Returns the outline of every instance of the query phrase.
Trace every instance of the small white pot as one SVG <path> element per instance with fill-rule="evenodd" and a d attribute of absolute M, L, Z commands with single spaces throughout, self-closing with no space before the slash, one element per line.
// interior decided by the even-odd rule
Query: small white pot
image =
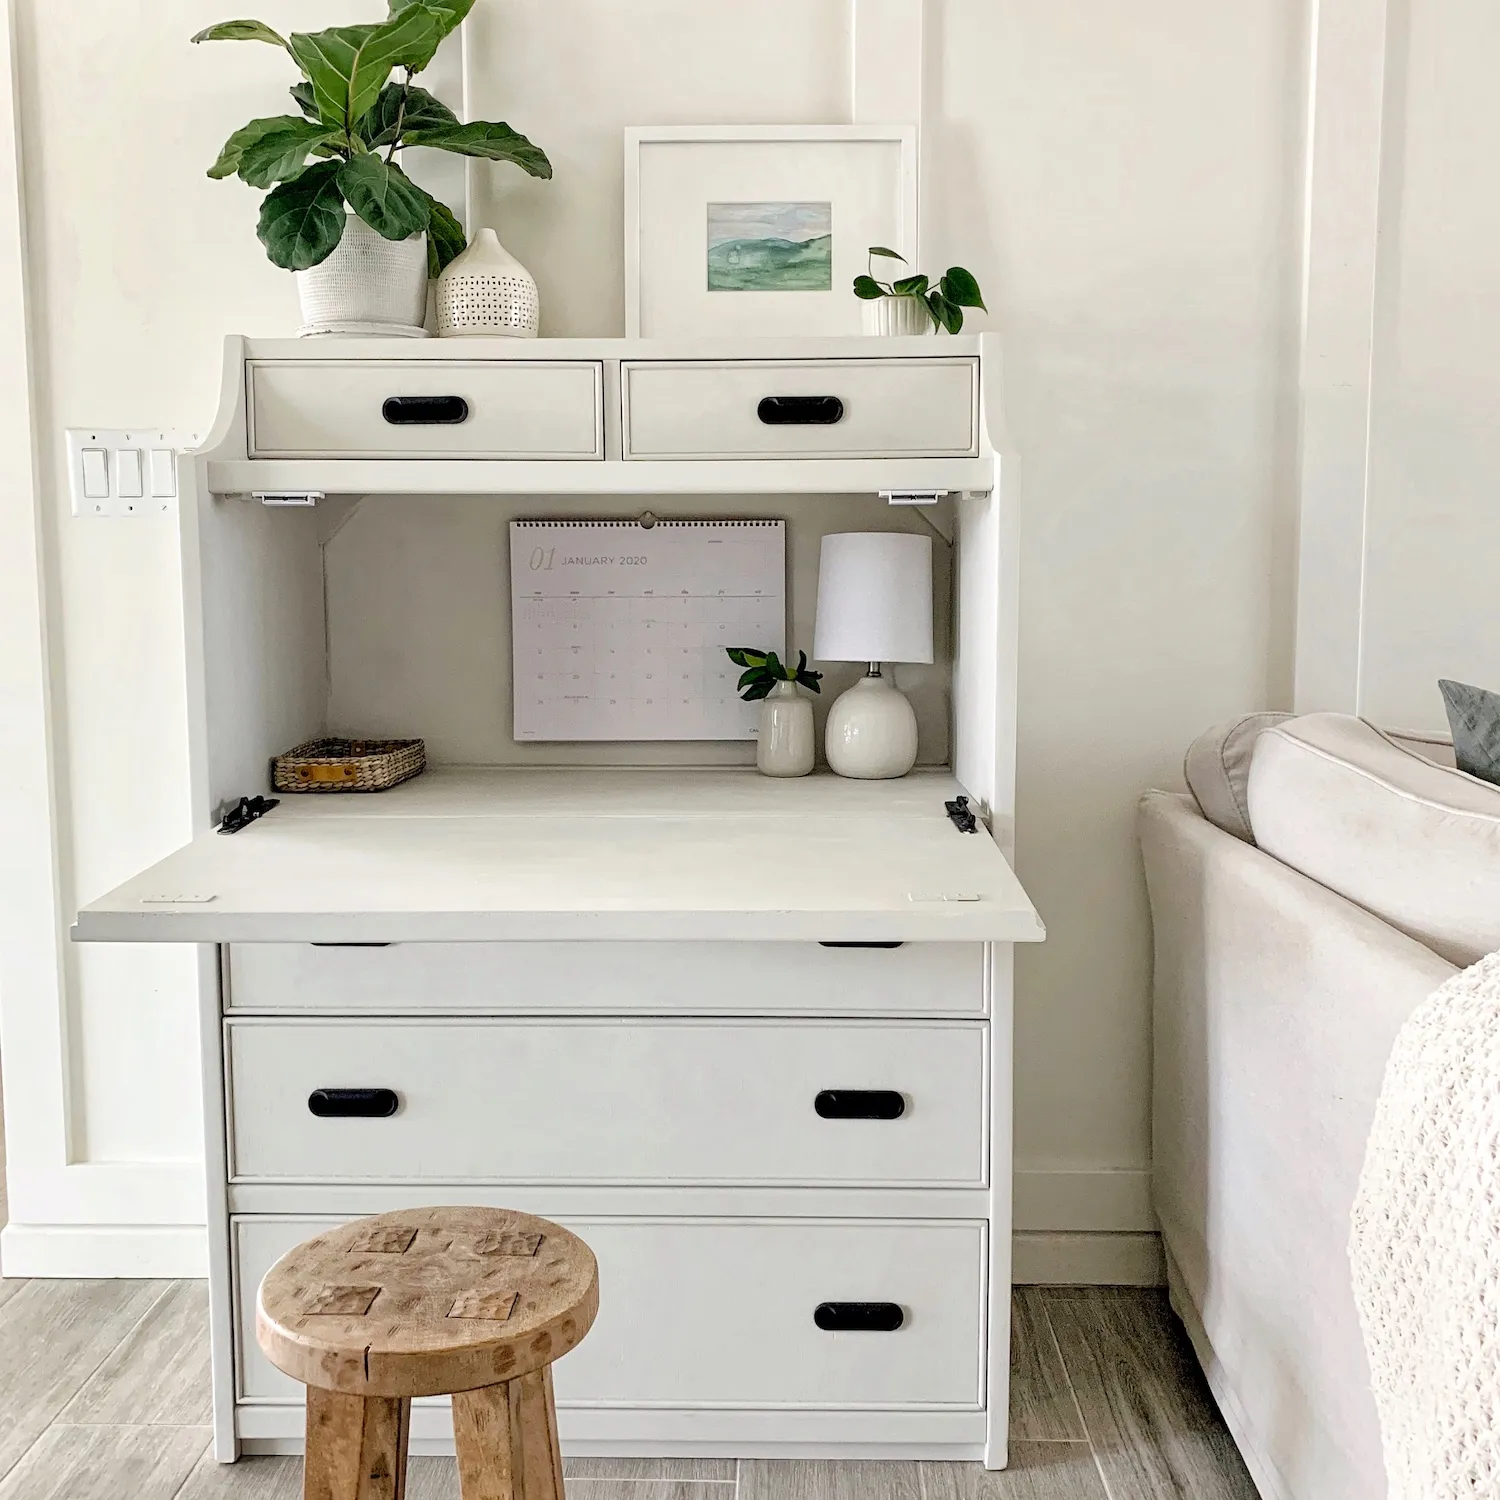
<path fill-rule="evenodd" d="M 302 337 L 330 334 L 423 337 L 428 275 L 426 236 L 423 232 L 403 241 L 389 241 L 355 215 L 349 213 L 339 245 L 321 264 L 295 273 L 303 320 Z"/>
<path fill-rule="evenodd" d="M 874 298 L 861 303 L 863 330 L 865 334 L 879 336 L 920 336 L 934 333 L 935 327 L 929 311 L 925 304 L 912 296 Z"/>
<path fill-rule="evenodd" d="M 814 769 L 815 749 L 815 733 L 812 703 L 798 692 L 795 683 L 782 681 L 776 684 L 761 705 L 757 753 L 757 768 L 762 774 L 777 777 L 797 777 L 809 774 Z"/>

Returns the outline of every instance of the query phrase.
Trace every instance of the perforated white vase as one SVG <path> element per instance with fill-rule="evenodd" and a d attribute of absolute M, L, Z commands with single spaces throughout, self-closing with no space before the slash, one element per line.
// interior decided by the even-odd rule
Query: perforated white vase
<path fill-rule="evenodd" d="M 389 241 L 355 215 L 349 214 L 338 246 L 322 263 L 295 274 L 303 319 L 300 336 L 349 335 L 423 337 L 428 275 L 426 237 L 423 232 L 403 241 Z"/>
<path fill-rule="evenodd" d="M 539 300 L 536 285 L 529 272 L 503 247 L 492 229 L 480 228 L 469 246 L 451 262 L 438 279 L 436 294 L 436 327 L 439 336 L 488 336 L 537 337 L 539 329 Z"/>

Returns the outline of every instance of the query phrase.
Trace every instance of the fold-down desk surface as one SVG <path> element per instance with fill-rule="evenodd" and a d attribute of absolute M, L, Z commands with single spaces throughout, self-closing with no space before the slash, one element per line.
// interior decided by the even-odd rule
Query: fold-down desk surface
<path fill-rule="evenodd" d="M 387 793 L 290 796 L 268 815 L 235 835 L 206 834 L 80 911 L 73 934 L 78 940 L 214 942 L 382 942 L 538 940 L 1037 941 L 1045 929 L 1013 872 L 988 833 L 958 833 L 942 805 L 962 790 L 947 772 L 919 772 L 895 782 L 854 782 L 827 775 L 780 782 L 745 770 L 436 770 Z"/>

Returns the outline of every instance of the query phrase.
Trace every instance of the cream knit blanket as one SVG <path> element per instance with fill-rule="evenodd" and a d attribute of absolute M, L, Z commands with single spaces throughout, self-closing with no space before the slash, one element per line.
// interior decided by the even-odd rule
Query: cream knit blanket
<path fill-rule="evenodd" d="M 1386 1072 L 1353 1210 L 1350 1252 L 1354 1286 L 1381 1423 L 1390 1500 L 1500 1500 L 1500 952 L 1451 978 L 1413 1013 L 1398 1036 Z"/>

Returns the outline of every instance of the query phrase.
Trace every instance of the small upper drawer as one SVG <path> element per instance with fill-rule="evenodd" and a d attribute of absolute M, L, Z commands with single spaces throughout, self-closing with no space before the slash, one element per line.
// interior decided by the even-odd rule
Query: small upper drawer
<path fill-rule="evenodd" d="M 228 944 L 224 988 L 225 1010 L 233 1012 L 422 1012 L 439 1011 L 747 1014 L 984 1015 L 986 1007 L 984 946 L 977 943 L 908 943 L 893 947 L 829 947 L 805 943 L 607 942 L 581 943 L 398 943 L 379 947 L 296 944 Z"/>
<path fill-rule="evenodd" d="M 695 362 L 628 362 L 623 365 L 625 458 L 639 459 L 826 457 L 965 457 L 978 453 L 978 360 L 964 357 L 872 360 Z"/>
<path fill-rule="evenodd" d="M 249 452 L 251 458 L 329 457 L 333 458 L 603 459 L 602 367 L 598 362 L 332 361 L 251 361 L 248 366 Z"/>

